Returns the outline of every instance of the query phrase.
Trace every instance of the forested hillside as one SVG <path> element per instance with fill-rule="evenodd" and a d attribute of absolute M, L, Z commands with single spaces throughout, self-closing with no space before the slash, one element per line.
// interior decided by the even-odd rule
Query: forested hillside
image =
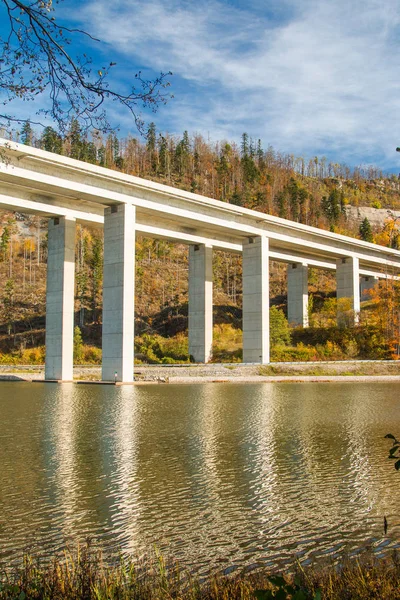
<path fill-rule="evenodd" d="M 105 138 L 99 134 L 83 135 L 76 122 L 72 122 L 68 135 L 62 137 L 49 126 L 39 135 L 26 123 L 16 140 L 26 144 L 219 199 L 226 202 L 340 233 L 394 247 L 400 247 L 400 237 L 395 216 L 388 212 L 400 209 L 400 185 L 397 176 L 386 177 L 373 167 L 351 169 L 345 165 L 330 163 L 324 158 L 307 159 L 279 153 L 271 147 L 263 148 L 260 140 L 254 140 L 243 134 L 240 146 L 226 141 L 211 142 L 198 135 L 183 134 L 181 138 L 157 132 L 153 123 L 149 126 L 146 139 L 120 138 L 114 133 Z M 45 278 L 46 266 L 46 222 L 37 217 L 0 212 L 0 351 L 20 354 L 44 343 Z M 179 335 L 180 355 L 185 356 L 187 321 L 187 248 L 182 245 L 140 238 L 137 242 L 136 317 L 138 355 L 149 356 L 149 346 L 155 357 L 165 354 L 165 338 Z M 76 247 L 76 323 L 80 328 L 85 342 L 99 347 L 101 335 L 102 231 L 79 226 Z M 222 358 L 238 358 L 240 353 L 241 301 L 241 257 L 217 251 L 214 259 L 216 339 L 223 345 L 214 353 Z M 329 317 L 315 317 L 328 312 L 323 300 L 334 295 L 335 285 L 331 275 L 322 271 L 310 271 L 311 306 L 315 314 L 310 321 L 318 326 L 330 324 Z M 284 265 L 271 263 L 271 301 L 285 311 L 286 278 Z M 382 209 L 387 218 L 370 223 L 367 217 L 357 218 L 363 207 Z M 224 338 L 229 338 L 230 352 L 223 354 Z M 42 359 L 42 351 L 36 350 L 36 360 Z M 157 333 L 158 348 L 153 348 Z"/>

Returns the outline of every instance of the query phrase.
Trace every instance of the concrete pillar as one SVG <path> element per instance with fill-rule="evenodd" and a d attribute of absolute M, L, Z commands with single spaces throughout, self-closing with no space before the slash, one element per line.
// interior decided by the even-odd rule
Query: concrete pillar
<path fill-rule="evenodd" d="M 355 257 L 349 257 L 337 259 L 336 277 L 337 287 L 338 313 L 338 324 L 346 324 L 346 317 L 341 309 L 339 300 L 345 298 L 350 300 L 349 310 L 353 311 L 354 318 L 353 319 L 355 324 L 359 321 L 360 303 L 359 267 L 359 259 Z"/>
<path fill-rule="evenodd" d="M 363 301 L 367 300 L 371 297 L 369 293 L 368 292 L 374 288 L 377 284 L 379 280 L 378 277 L 370 276 L 362 276 L 360 279 L 360 293 L 361 301 Z"/>
<path fill-rule="evenodd" d="M 243 245 L 243 363 L 269 363 L 269 357 L 269 239 L 265 236 L 261 236 L 247 239 Z"/>
<path fill-rule="evenodd" d="M 288 310 L 288 318 L 289 324 L 304 327 L 308 327 L 308 268 L 307 264 L 297 263 L 292 263 L 287 265 L 287 288 Z"/>
<path fill-rule="evenodd" d="M 189 330 L 189 353 L 193 358 L 195 362 L 202 362 L 206 363 L 210 360 L 212 352 L 213 316 L 213 294 L 212 259 L 212 247 L 204 245 L 189 246 L 189 299 L 188 312 L 189 322 L 188 326 Z"/>
<path fill-rule="evenodd" d="M 76 224 L 75 219 L 61 217 L 48 219 L 48 252 L 46 302 L 46 342 L 45 379 L 50 380 L 62 380 L 69 381 L 73 379 L 73 341 L 74 319 L 74 291 L 75 269 L 75 246 Z"/>
<path fill-rule="evenodd" d="M 102 379 L 106 381 L 133 382 L 134 342 L 134 295 L 135 251 L 135 207 L 127 204 L 120 204 L 105 209 L 104 220 L 104 262 L 103 295 L 102 358 Z"/>

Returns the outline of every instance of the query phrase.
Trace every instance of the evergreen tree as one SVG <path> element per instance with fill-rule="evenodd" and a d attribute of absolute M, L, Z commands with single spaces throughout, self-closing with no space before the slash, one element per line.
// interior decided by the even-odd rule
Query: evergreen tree
<path fill-rule="evenodd" d="M 324 213 L 331 225 L 337 224 L 339 220 L 340 216 L 343 211 L 344 207 L 344 199 L 343 194 L 339 190 L 335 188 L 330 193 L 328 197 L 324 196 L 321 202 L 321 207 Z"/>
<path fill-rule="evenodd" d="M 309 196 L 309 195 L 306 189 L 300 186 L 298 190 L 298 199 L 299 207 L 300 211 L 299 220 L 301 223 L 306 224 L 307 220 L 307 215 L 306 202 Z"/>
<path fill-rule="evenodd" d="M 83 358 L 83 341 L 81 331 L 80 329 L 77 325 L 74 329 L 73 344 L 73 358 L 75 363 L 81 363 Z"/>
<path fill-rule="evenodd" d="M 243 133 L 242 135 L 241 148 L 241 153 L 243 159 L 249 155 L 249 137 L 247 133 Z"/>
<path fill-rule="evenodd" d="M 188 166 L 190 155 L 190 143 L 189 136 L 187 131 L 185 131 L 182 139 L 177 145 L 175 151 L 175 168 L 177 172 L 182 176 L 186 170 Z"/>
<path fill-rule="evenodd" d="M 150 123 L 147 131 L 146 140 L 146 149 L 148 153 L 151 169 L 152 172 L 155 173 L 157 172 L 157 161 L 156 138 L 156 131 L 155 122 Z"/>
<path fill-rule="evenodd" d="M 161 174 L 166 175 L 169 173 L 169 152 L 167 140 L 165 137 L 160 134 L 158 143 L 159 145 L 159 170 Z"/>
<path fill-rule="evenodd" d="M 11 233 L 10 228 L 9 226 L 5 226 L 2 233 L 0 237 L 0 251 L 1 251 L 3 255 L 3 259 L 5 262 L 6 254 L 7 254 L 11 238 Z"/>
<path fill-rule="evenodd" d="M 247 154 L 242 157 L 241 161 L 243 176 L 243 180 L 245 184 L 252 184 L 258 180 L 259 175 L 259 171 L 256 165 L 252 156 Z"/>
<path fill-rule="evenodd" d="M 26 121 L 23 125 L 21 131 L 21 142 L 25 145 L 33 146 L 33 131 L 31 125 L 29 121 Z"/>
<path fill-rule="evenodd" d="M 287 320 L 283 311 L 279 309 L 275 306 L 271 306 L 269 311 L 270 317 L 270 340 L 272 346 L 283 345 L 289 345 L 291 341 L 291 334 L 289 325 Z"/>
<path fill-rule="evenodd" d="M 373 236 L 371 225 L 367 217 L 365 217 L 360 225 L 359 229 L 360 239 L 368 242 L 372 242 L 374 241 Z"/>
<path fill-rule="evenodd" d="M 40 139 L 40 148 L 44 149 L 44 150 L 58 154 L 62 154 L 62 138 L 50 125 L 44 128 L 42 135 Z"/>
<path fill-rule="evenodd" d="M 237 189 L 236 188 L 230 199 L 230 203 L 237 206 L 242 206 L 243 204 L 242 196 L 241 195 Z"/>
<path fill-rule="evenodd" d="M 78 121 L 76 119 L 72 119 L 69 131 L 67 137 L 70 145 L 69 152 L 69 156 L 75 159 L 80 160 L 82 151 L 82 145 L 81 128 Z"/>
<path fill-rule="evenodd" d="M 291 210 L 291 219 L 294 221 L 298 221 L 300 212 L 299 209 L 299 196 L 298 198 L 299 189 L 298 185 L 295 179 L 292 177 L 288 186 L 287 187 L 289 195 L 290 206 Z"/>
<path fill-rule="evenodd" d="M 287 218 L 287 205 L 285 195 L 283 191 L 279 191 L 275 198 L 275 201 L 277 205 L 278 211 L 278 216 L 281 218 Z"/>

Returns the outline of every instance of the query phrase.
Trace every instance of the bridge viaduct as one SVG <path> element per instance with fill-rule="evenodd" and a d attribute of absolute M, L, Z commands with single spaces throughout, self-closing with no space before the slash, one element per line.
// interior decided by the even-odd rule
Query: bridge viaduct
<path fill-rule="evenodd" d="M 394 250 L 254 211 L 9 141 L 0 138 L 0 208 L 48 217 L 48 255 L 46 309 L 46 357 L 45 378 L 51 380 L 71 380 L 73 365 L 75 236 L 76 223 L 93 224 L 104 227 L 104 270 L 103 277 L 102 380 L 113 381 L 129 382 L 133 381 L 135 234 L 189 244 L 189 352 L 197 362 L 207 362 L 210 357 L 212 341 L 212 248 L 243 254 L 243 361 L 247 363 L 269 363 L 269 259 L 285 262 L 288 266 L 288 318 L 292 324 L 308 326 L 308 266 L 336 271 L 337 298 L 349 298 L 356 318 L 360 308 L 360 290 L 373 286 L 379 277 L 398 277 L 400 270 L 400 251 Z"/>

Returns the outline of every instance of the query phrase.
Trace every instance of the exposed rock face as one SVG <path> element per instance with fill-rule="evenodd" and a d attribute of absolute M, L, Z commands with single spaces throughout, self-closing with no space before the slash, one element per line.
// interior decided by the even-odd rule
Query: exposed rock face
<path fill-rule="evenodd" d="M 360 223 L 366 218 L 368 219 L 373 229 L 380 228 L 384 225 L 387 219 L 392 218 L 400 217 L 400 210 L 380 209 L 369 207 L 359 207 L 348 205 L 345 208 L 347 218 L 351 221 L 355 221 Z"/>

